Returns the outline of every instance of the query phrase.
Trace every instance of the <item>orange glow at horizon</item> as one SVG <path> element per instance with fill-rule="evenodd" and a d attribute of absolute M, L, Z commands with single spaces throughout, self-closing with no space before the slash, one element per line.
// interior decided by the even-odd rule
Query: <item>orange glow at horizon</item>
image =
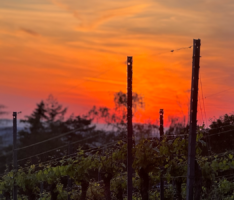
<path fill-rule="evenodd" d="M 234 97 L 231 88 L 233 82 L 232 73 L 234 73 L 232 59 L 234 39 L 232 37 L 234 29 L 231 23 L 232 10 L 230 8 L 234 3 L 227 1 L 227 5 L 217 0 L 213 2 L 201 1 L 190 3 L 184 0 L 176 3 L 172 0 L 157 1 L 149 0 L 121 0 L 117 1 L 101 0 L 74 1 L 70 0 L 36 0 L 32 2 L 28 0 L 10 0 L 6 2 L 0 2 L 0 99 L 0 103 L 6 106 L 9 111 L 23 111 L 23 115 L 30 114 L 37 103 L 53 94 L 58 101 L 69 108 L 69 113 L 84 114 L 90 110 L 93 105 L 114 108 L 114 93 L 121 91 L 126 92 L 126 62 L 127 56 L 133 56 L 133 91 L 143 96 L 145 108 L 139 110 L 134 118 L 135 122 L 155 121 L 159 119 L 159 109 L 164 109 L 166 124 L 168 117 L 174 116 L 187 119 L 190 100 L 190 96 L 192 61 L 192 47 L 193 39 L 201 38 L 201 47 L 200 74 L 204 96 L 202 96 L 201 86 L 199 83 L 199 95 L 198 116 L 199 124 L 205 122 L 208 126 L 210 118 L 218 117 L 226 113 L 232 113 L 234 109 L 232 102 Z M 216 95 L 212 95 L 228 88 L 227 92 Z M 206 114 L 206 120 L 203 104 L 203 97 Z M 220 15 L 223 11 L 226 15 Z"/>

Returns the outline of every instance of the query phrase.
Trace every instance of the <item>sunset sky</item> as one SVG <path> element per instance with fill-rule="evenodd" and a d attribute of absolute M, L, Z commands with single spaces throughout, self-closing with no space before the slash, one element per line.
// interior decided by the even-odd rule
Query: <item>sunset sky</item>
<path fill-rule="evenodd" d="M 87 0 L 83 1 L 71 0 L 0 0 L 0 103 L 6 106 L 10 114 L 1 117 L 10 118 L 13 111 L 21 111 L 20 118 L 30 114 L 37 104 L 51 94 L 62 104 L 68 108 L 68 114 L 85 114 L 93 105 L 113 107 L 113 94 L 120 91 L 126 92 L 126 62 L 127 56 L 133 56 L 133 91 L 143 96 L 145 103 L 145 108 L 139 111 L 133 119 L 138 122 L 155 121 L 159 118 L 159 109 L 163 107 L 166 119 L 170 116 L 188 116 L 188 110 L 190 94 L 192 62 L 192 48 L 188 48 L 193 44 L 193 39 L 201 38 L 201 49 L 200 74 L 202 82 L 206 118 L 202 119 L 201 109 L 204 113 L 204 104 L 198 105 L 198 119 L 201 124 L 203 120 L 209 124 L 210 119 L 234 111 L 234 65 L 233 61 L 234 49 L 234 1 L 228 0 L 199 0 L 195 1 L 181 0 Z M 199 83 L 199 97 L 202 103 L 201 88 Z"/>

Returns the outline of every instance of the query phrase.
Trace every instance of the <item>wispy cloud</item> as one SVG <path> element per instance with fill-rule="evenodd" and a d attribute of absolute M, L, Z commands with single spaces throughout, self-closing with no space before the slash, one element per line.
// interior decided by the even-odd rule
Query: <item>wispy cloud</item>
<path fill-rule="evenodd" d="M 132 6 L 120 8 L 115 8 L 108 10 L 103 11 L 98 13 L 96 13 L 96 17 L 92 19 L 88 19 L 87 21 L 82 21 L 79 27 L 78 26 L 78 30 L 88 30 L 97 28 L 101 25 L 109 21 L 114 20 L 117 18 L 124 18 L 133 16 L 143 11 L 147 6 L 148 5 L 135 5 L 137 6 Z"/>
<path fill-rule="evenodd" d="M 114 84 L 121 85 L 126 85 L 126 83 L 125 82 L 121 82 L 112 80 L 105 79 L 95 78 L 89 77 L 85 77 L 84 80 L 89 81 L 97 82 L 104 83 Z"/>
<path fill-rule="evenodd" d="M 108 1 L 103 1 L 102 3 L 98 3 L 99 7 L 98 5 L 97 7 L 89 6 L 94 4 L 96 0 L 91 0 L 84 2 L 65 1 L 61 0 L 51 0 L 51 2 L 55 4 L 57 6 L 69 12 L 76 18 L 79 20 L 79 26 L 77 26 L 77 30 L 83 31 L 87 31 L 98 28 L 101 25 L 111 20 L 118 18 L 122 17 L 121 18 L 133 16 L 145 10 L 150 5 L 147 3 L 139 2 L 134 4 L 130 1 L 126 1 L 123 5 L 121 2 L 115 3 L 110 4 Z M 88 2 L 88 6 L 87 7 L 87 2 Z"/>
<path fill-rule="evenodd" d="M 20 30 L 21 31 L 29 35 L 34 36 L 38 36 L 40 35 L 36 32 L 30 29 L 24 28 L 21 27 Z"/>

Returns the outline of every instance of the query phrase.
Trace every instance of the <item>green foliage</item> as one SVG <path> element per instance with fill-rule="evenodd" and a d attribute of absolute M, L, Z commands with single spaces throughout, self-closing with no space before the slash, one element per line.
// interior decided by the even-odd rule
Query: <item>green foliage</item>
<path fill-rule="evenodd" d="M 106 197 L 103 196 L 105 196 L 104 194 L 104 190 L 103 186 L 99 183 L 95 182 L 91 182 L 89 188 L 87 192 L 87 198 L 91 200 L 102 200 Z"/>
<path fill-rule="evenodd" d="M 233 127 L 234 121 L 234 117 L 233 113 L 232 115 L 225 114 L 225 115 L 213 121 L 210 125 L 210 129 L 208 129 L 206 134 L 210 136 L 207 138 L 207 142 L 209 145 L 211 152 L 217 153 L 221 153 L 227 151 L 233 150 L 234 146 L 233 147 L 234 139 L 234 125 Z"/>
<path fill-rule="evenodd" d="M 19 189 L 19 192 L 22 199 L 28 199 L 31 194 L 35 195 L 35 198 L 44 200 L 51 199 L 50 189 L 46 186 L 43 193 L 40 193 L 40 183 L 43 182 L 48 185 L 55 184 L 56 186 L 53 190 L 57 195 L 57 199 L 66 199 L 69 193 L 72 200 L 81 198 L 82 192 L 82 181 L 88 181 L 89 185 L 86 190 L 88 199 L 104 199 L 106 190 L 105 185 L 105 178 L 109 177 L 111 181 L 110 187 L 111 197 L 113 199 L 123 198 L 126 193 L 126 144 L 120 141 L 117 146 L 106 150 L 98 149 L 94 152 L 86 152 L 80 149 L 75 157 L 61 160 L 55 163 L 51 163 L 35 165 L 25 168 L 21 168 L 16 172 L 12 171 L 3 176 L 0 185 L 0 190 L 2 194 L 12 191 L 14 180 Z M 181 191 L 182 196 L 185 196 L 185 190 L 186 176 L 187 154 L 187 143 L 184 139 L 178 138 L 171 140 L 164 138 L 163 141 L 142 139 L 134 148 L 134 160 L 133 167 L 136 173 L 133 179 L 133 184 L 136 192 L 134 193 L 136 199 L 142 194 L 142 180 L 144 182 L 141 169 L 143 169 L 146 174 L 149 178 L 148 199 L 154 199 L 159 197 L 159 190 L 154 187 L 159 185 L 160 175 L 163 173 L 167 181 L 167 186 L 165 189 L 165 199 L 173 199 L 176 191 L 172 183 L 180 177 L 182 182 Z M 203 187 L 203 199 L 207 199 L 206 194 L 207 190 L 206 186 L 206 182 L 213 181 L 214 183 L 211 187 L 210 193 L 220 199 L 232 199 L 234 188 L 233 183 L 225 179 L 217 180 L 218 174 L 234 169 L 233 154 L 227 153 L 220 157 L 215 156 L 211 157 L 206 157 L 198 156 L 198 162 L 202 170 L 202 177 L 204 182 Z M 70 177 L 73 181 L 73 188 L 68 192 L 66 184 L 62 183 L 63 177 Z M 96 169 L 102 176 L 102 180 L 98 181 L 94 179 L 92 174 Z M 198 141 L 202 139 L 199 135 Z"/>
<path fill-rule="evenodd" d="M 73 199 L 81 200 L 86 199 L 92 200 L 111 199 L 115 200 L 122 199 L 126 199 L 127 187 L 126 159 L 127 155 L 127 144 L 121 140 L 115 145 L 86 150 L 84 147 L 77 150 L 76 155 L 67 158 L 57 159 L 50 162 L 42 162 L 32 165 L 21 167 L 16 171 L 10 171 L 4 175 L 0 181 L 0 193 L 5 197 L 11 197 L 11 193 L 14 183 L 18 186 L 19 199 L 41 199 L 39 200 L 67 199 L 68 195 Z M 159 193 L 160 177 L 163 176 L 165 187 L 165 199 L 177 199 L 179 194 L 181 198 L 185 200 L 187 168 L 188 144 L 187 136 L 181 136 L 173 138 L 166 136 L 161 140 L 154 138 L 149 139 L 143 138 L 136 142 L 133 148 L 133 188 L 134 194 L 133 199 L 149 200 L 159 198 Z M 234 187 L 233 178 L 234 160 L 234 152 L 230 150 L 217 154 L 213 154 L 207 155 L 202 152 L 208 145 L 206 137 L 203 127 L 198 127 L 196 142 L 196 161 L 202 172 L 202 194 L 201 199 L 206 200 L 229 200 L 234 199 Z M 37 114 L 31 116 L 31 131 L 37 130 L 39 126 L 43 131 L 47 129 L 41 121 L 43 119 L 47 120 L 46 116 L 51 119 L 45 123 L 52 123 L 52 121 L 57 119 L 62 120 L 56 115 L 49 115 L 43 114 L 41 107 L 41 111 L 37 110 Z M 81 128 L 83 130 L 93 130 L 93 126 L 91 126 L 91 120 L 85 118 L 77 117 L 71 117 L 68 121 L 64 122 L 63 126 L 69 129 Z M 44 186 L 43 193 L 40 189 L 40 185 L 43 181 Z M 103 116 L 107 116 L 107 110 L 102 110 Z M 71 188 L 68 188 L 68 177 L 71 181 Z M 223 122 L 218 121 L 217 123 L 226 123 L 228 116 Z M 73 136 L 78 135 L 75 131 Z M 144 133 L 144 129 L 139 129 L 141 131 Z M 63 138 L 64 141 L 70 138 Z M 232 122 L 228 121 L 229 125 Z"/>

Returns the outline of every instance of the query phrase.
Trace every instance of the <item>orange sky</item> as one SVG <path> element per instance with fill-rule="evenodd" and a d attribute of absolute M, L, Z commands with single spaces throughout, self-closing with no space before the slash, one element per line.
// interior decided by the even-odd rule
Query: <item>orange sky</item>
<path fill-rule="evenodd" d="M 149 120 L 156 121 L 159 117 L 159 109 L 163 107 L 166 117 L 188 115 L 188 105 L 190 94 L 192 59 L 192 48 L 187 48 L 171 52 L 169 51 L 191 46 L 194 39 L 201 38 L 201 56 L 200 69 L 205 100 L 206 119 L 208 123 L 210 118 L 233 112 L 234 108 L 232 102 L 234 98 L 234 89 L 213 96 L 209 95 L 231 88 L 234 82 L 233 76 L 234 30 L 233 21 L 234 9 L 234 2 L 230 0 L 199 0 L 195 2 L 184 0 L 177 1 L 173 0 L 87 0 L 83 1 L 65 0 L 9 0 L 0 2 L 0 104 L 6 105 L 8 111 L 22 111 L 21 117 L 31 113 L 36 103 L 52 94 L 65 106 L 69 107 L 69 113 L 82 114 L 88 111 L 93 105 L 113 107 L 113 93 L 120 91 L 126 91 L 126 56 L 133 56 L 133 91 L 143 95 L 145 102 L 145 108 L 138 113 L 134 120 L 143 122 Z M 203 105 L 198 107 L 198 113 L 199 123 L 203 122 L 201 112 Z M 201 99 L 201 92 L 198 93 Z"/>

